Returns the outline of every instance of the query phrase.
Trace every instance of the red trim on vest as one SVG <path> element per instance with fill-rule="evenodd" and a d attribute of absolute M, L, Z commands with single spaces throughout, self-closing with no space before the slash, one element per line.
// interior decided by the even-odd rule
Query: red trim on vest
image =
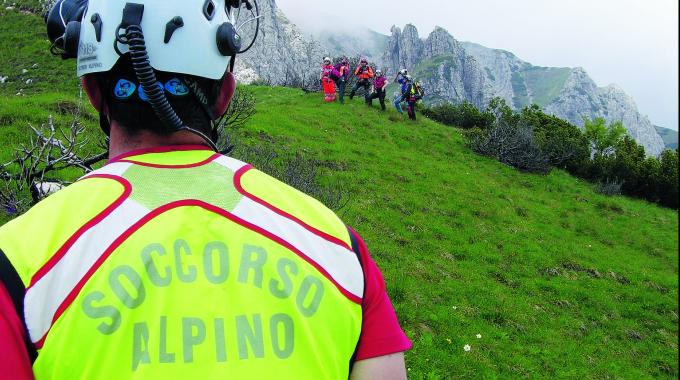
<path fill-rule="evenodd" d="M 166 146 L 144 148 L 129 151 L 125 153 L 118 155 L 113 158 L 109 159 L 107 163 L 117 162 L 125 158 L 144 154 L 155 153 L 164 153 L 176 151 L 208 150 L 213 150 L 209 147 L 204 145 L 172 145 Z"/>
<path fill-rule="evenodd" d="M 110 214 L 126 200 L 130 196 L 132 189 L 131 184 L 123 178 L 115 176 L 103 174 L 98 174 L 82 179 L 85 180 L 95 178 L 102 178 L 114 180 L 123 185 L 124 191 L 113 203 L 77 230 L 57 251 L 33 276 L 27 290 L 37 283 L 41 279 L 60 261 L 75 242 L 87 231 L 96 225 Z"/>
<path fill-rule="evenodd" d="M 116 161 L 119 162 L 131 163 L 133 164 L 146 167 L 166 169 L 181 169 L 199 167 L 210 163 L 222 156 L 218 153 L 214 153 L 211 157 L 202 161 L 196 163 L 175 165 L 170 165 L 156 164 L 136 161 L 131 159 L 123 159 Z"/>
<path fill-rule="evenodd" d="M 255 168 L 251 165 L 246 165 L 236 172 L 233 179 L 234 185 L 237 191 L 244 196 L 278 214 L 279 215 L 295 222 L 310 232 L 330 242 L 352 251 L 352 248 L 343 241 L 335 237 L 317 229 L 307 224 L 298 218 L 280 209 L 260 198 L 246 191 L 241 184 L 241 179 L 244 174 L 250 170 Z"/>
<path fill-rule="evenodd" d="M 118 247 L 126 241 L 130 236 L 141 228 L 147 223 L 160 215 L 175 208 L 196 206 L 224 217 L 240 225 L 264 236 L 284 247 L 288 249 L 310 264 L 335 285 L 338 290 L 347 298 L 354 303 L 361 305 L 363 300 L 347 291 L 341 286 L 318 264 L 282 238 L 246 221 L 227 211 L 220 208 L 198 200 L 183 200 L 170 203 L 160 207 L 150 212 L 128 229 L 111 244 L 97 260 L 84 276 L 76 285 L 58 308 L 53 318 L 50 328 L 40 340 L 35 345 L 37 349 L 41 349 L 48 334 L 52 327 L 65 311 L 73 302 L 89 279 Z"/>

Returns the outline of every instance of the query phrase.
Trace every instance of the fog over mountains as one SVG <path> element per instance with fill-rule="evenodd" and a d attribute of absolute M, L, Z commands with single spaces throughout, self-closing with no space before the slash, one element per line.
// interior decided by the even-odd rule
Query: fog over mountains
<path fill-rule="evenodd" d="M 507 51 L 487 48 L 474 43 L 457 41 L 446 29 L 438 27 L 425 38 L 421 38 L 416 26 L 393 27 L 389 37 L 366 29 L 350 33 L 327 31 L 310 36 L 293 25 L 278 8 L 274 0 L 262 0 L 261 5 L 265 18 L 261 38 L 252 51 L 247 53 L 237 66 L 239 79 L 248 82 L 260 78 L 271 84 L 290 84 L 292 80 L 306 82 L 318 77 L 319 63 L 324 56 L 365 56 L 392 75 L 402 67 L 408 68 L 423 84 L 427 92 L 425 101 L 429 103 L 468 101 L 483 109 L 492 97 L 502 97 L 512 108 L 519 109 L 534 103 L 548 112 L 582 127 L 584 118 L 602 117 L 609 121 L 621 120 L 632 137 L 641 144 L 649 155 L 658 155 L 664 148 L 664 141 L 647 117 L 640 114 L 634 100 L 617 86 L 598 87 L 582 68 L 557 68 L 533 66 Z"/>

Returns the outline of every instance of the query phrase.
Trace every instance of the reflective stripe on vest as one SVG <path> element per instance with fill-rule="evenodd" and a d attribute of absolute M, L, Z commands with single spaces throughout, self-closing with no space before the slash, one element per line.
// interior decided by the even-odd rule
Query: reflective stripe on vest
<path fill-rule="evenodd" d="M 101 277 L 100 268 L 111 264 L 108 257 L 123 247 L 138 230 L 154 225 L 155 220 L 172 214 L 176 210 L 193 208 L 203 210 L 216 218 L 213 223 L 224 224 L 219 218 L 230 221 L 262 236 L 262 244 L 275 244 L 286 249 L 311 266 L 331 284 L 348 303 L 342 307 L 337 297 L 333 296 L 329 309 L 325 309 L 325 315 L 342 315 L 352 310 L 349 315 L 360 323 L 352 325 L 352 333 L 345 337 L 340 330 L 332 334 L 340 334 L 331 340 L 339 341 L 337 349 L 318 357 L 326 361 L 336 359 L 332 356 L 341 353 L 349 359 L 360 330 L 361 309 L 360 305 L 364 286 L 362 269 L 358 259 L 347 242 L 349 238 L 338 234 L 339 229 L 329 232 L 328 227 L 323 231 L 319 229 L 321 220 L 307 220 L 297 214 L 293 215 L 281 205 L 277 206 L 249 191 L 240 181 L 245 176 L 263 176 L 249 166 L 230 158 L 216 155 L 200 163 L 182 166 L 187 168 L 199 165 L 216 165 L 233 174 L 233 186 L 240 197 L 232 208 L 225 209 L 198 199 L 175 200 L 157 207 L 151 207 L 154 201 L 135 197 L 135 182 L 126 178 L 131 169 L 139 168 L 140 164 L 126 160 L 112 163 L 80 180 L 104 179 L 116 181 L 125 189 L 118 199 L 88 223 L 82 226 L 46 263 L 36 266 L 25 296 L 25 319 L 32 341 L 39 347 L 58 347 L 64 344 L 65 334 L 61 333 L 51 341 L 51 330 L 64 319 L 68 326 L 72 326 L 74 319 L 83 318 L 81 308 L 69 309 L 74 300 L 95 294 L 90 289 L 87 294 L 80 295 L 95 275 Z M 48 370 L 54 366 L 60 348 L 50 348 L 49 354 L 39 356 L 36 366 L 36 372 L 52 378 Z M 294 323 L 297 329 L 305 329 L 308 323 L 295 316 L 288 322 L 284 315 L 265 311 L 263 316 L 271 315 L 272 329 Z M 345 376 L 344 364 L 324 365 L 320 363 L 316 369 L 317 376 L 326 377 Z M 300 264 L 284 264 L 289 261 L 279 261 L 279 270 L 298 268 Z M 299 307 L 316 301 L 304 298 L 297 300 Z M 129 265 L 119 265 L 115 269 L 131 271 Z M 272 336 L 273 345 L 281 344 L 280 338 Z M 137 360 L 137 366 L 146 362 L 143 357 Z M 325 333 L 318 337 L 320 343 L 331 337 L 323 338 Z M 287 286 L 283 276 L 278 286 Z M 280 248 L 271 248 L 270 255 L 278 252 Z M 187 340 L 191 343 L 193 338 L 185 336 L 185 349 Z M 55 365 L 63 370 L 66 362 Z M 149 265 L 157 265 L 152 261 L 146 264 L 149 272 Z M 154 251 L 158 260 L 161 251 Z M 217 357 L 221 363 L 222 356 L 218 351 Z M 150 167 L 164 167 L 160 165 L 149 164 Z M 22 266 L 16 259 L 13 265 Z M 199 316 L 203 313 L 198 310 L 195 314 Z M 335 308 L 336 313 L 327 314 Z M 352 320 L 345 318 L 343 324 Z M 311 285 L 306 284 L 308 293 Z M 23 274 L 26 268 L 19 268 Z M 244 354 L 239 350 L 239 358 Z"/>

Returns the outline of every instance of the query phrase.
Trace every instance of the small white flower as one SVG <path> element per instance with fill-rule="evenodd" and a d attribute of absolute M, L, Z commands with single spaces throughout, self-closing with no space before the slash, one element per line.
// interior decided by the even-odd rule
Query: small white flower
<path fill-rule="evenodd" d="M 477 339 L 481 339 L 482 337 L 482 335 L 481 334 L 477 334 L 476 337 Z"/>
<path fill-rule="evenodd" d="M 471 351 L 471 346 L 469 345 L 465 345 L 464 347 L 464 351 L 468 352 Z"/>
<path fill-rule="evenodd" d="M 453 306 L 453 308 L 452 306 L 453 310 L 457 310 L 457 306 Z"/>

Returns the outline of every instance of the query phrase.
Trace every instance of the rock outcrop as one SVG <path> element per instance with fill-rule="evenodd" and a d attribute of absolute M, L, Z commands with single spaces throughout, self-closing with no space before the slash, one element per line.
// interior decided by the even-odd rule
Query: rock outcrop
<path fill-rule="evenodd" d="M 329 52 L 318 42 L 307 39 L 295 25 L 291 23 L 277 6 L 275 0 L 258 0 L 260 12 L 264 17 L 261 23 L 260 34 L 252 49 L 237 58 L 236 69 L 237 79 L 242 83 L 250 83 L 259 79 L 271 85 L 295 84 L 318 79 L 321 62 Z"/>
<path fill-rule="evenodd" d="M 640 144 L 644 147 L 648 155 L 658 155 L 666 148 L 663 140 L 647 117 L 642 115 L 638 111 L 635 101 L 619 87 L 612 85 L 601 88 L 597 86 L 582 68 L 576 68 L 571 71 L 570 76 L 566 82 L 564 87 L 556 99 L 545 107 L 545 111 L 583 127 L 583 118 L 601 117 L 609 121 L 622 121 L 629 134 Z"/>
<path fill-rule="evenodd" d="M 491 88 L 485 83 L 484 74 L 474 58 L 467 54 L 458 41 L 442 28 L 437 27 L 425 40 L 420 39 L 416 28 L 410 24 L 405 26 L 403 30 L 397 27 L 391 29 L 392 34 L 387 43 L 387 47 L 382 60 L 387 66 L 390 73 L 395 73 L 401 68 L 408 68 L 421 82 L 427 90 L 427 101 L 432 102 L 450 101 L 459 102 L 465 100 L 469 101 L 479 107 L 484 107 L 492 94 Z"/>

